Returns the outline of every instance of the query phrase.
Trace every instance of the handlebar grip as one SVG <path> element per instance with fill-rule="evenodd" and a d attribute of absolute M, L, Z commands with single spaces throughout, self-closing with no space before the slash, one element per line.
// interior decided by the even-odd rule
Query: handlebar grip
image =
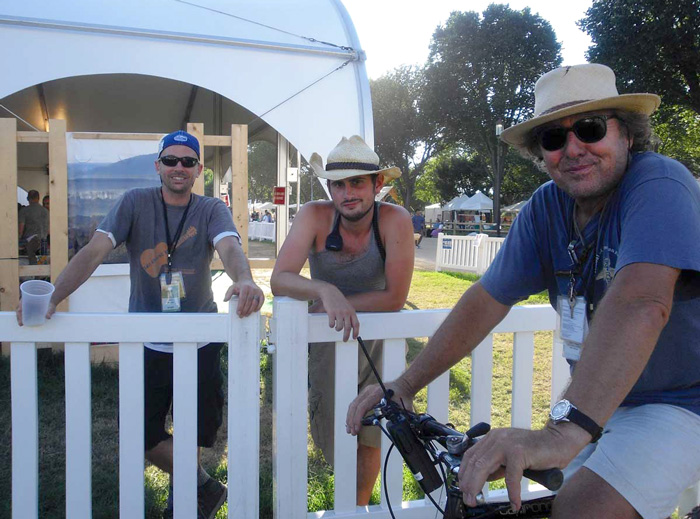
<path fill-rule="evenodd" d="M 542 485 L 548 489 L 554 491 L 558 490 L 561 486 L 564 478 L 561 470 L 554 468 L 550 469 L 540 470 L 525 469 L 523 476 Z"/>

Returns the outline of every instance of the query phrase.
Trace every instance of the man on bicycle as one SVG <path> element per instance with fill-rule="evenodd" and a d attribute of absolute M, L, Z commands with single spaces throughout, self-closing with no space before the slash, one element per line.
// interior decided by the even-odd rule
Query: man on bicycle
<path fill-rule="evenodd" d="M 534 431 L 511 429 L 494 430 L 465 454 L 460 471 L 460 486 L 470 507 L 486 480 L 504 475 L 512 505 L 520 507 L 520 480 L 524 469 L 565 468 L 566 480 L 554 503 L 553 518 L 665 518 L 673 511 L 683 490 L 700 479 L 700 277 L 700 186 L 683 165 L 649 150 L 651 130 L 648 116 L 660 105 L 658 96 L 651 94 L 618 95 L 613 71 L 600 63 L 557 68 L 542 76 L 535 87 L 535 117 L 505 130 L 501 138 L 546 168 L 552 180 L 539 188 L 518 216 L 501 251 L 484 277 L 467 291 L 423 351 L 404 374 L 390 385 L 398 397 L 411 398 L 420 389 L 472 351 L 506 315 L 513 304 L 545 289 L 560 317 L 564 354 L 572 367 L 572 380 L 543 429 Z M 357 434 L 362 416 L 382 397 L 377 387 L 366 388 L 348 408 L 348 433 Z"/>
<path fill-rule="evenodd" d="M 397 311 L 403 308 L 410 286 L 414 261 L 411 217 L 401 206 L 376 202 L 375 198 L 387 179 L 397 178 L 401 171 L 396 167 L 380 168 L 378 155 L 358 136 L 343 139 L 328 155 L 325 169 L 319 155 L 313 153 L 310 162 L 317 177 L 326 178 L 331 201 L 311 201 L 302 207 L 281 250 L 271 277 L 271 287 L 274 294 L 314 301 L 308 312 L 327 312 L 330 326 L 344 331 L 343 341 L 359 335 L 358 311 Z M 310 344 L 309 353 L 309 407 L 312 437 L 328 462 L 333 465 L 334 433 L 334 366 L 335 352 L 333 344 Z M 380 467 L 380 430 L 367 428 L 359 437 L 358 452 L 357 505 L 367 505 Z M 361 389 L 375 380 L 367 361 L 362 354 L 359 358 L 358 387 Z M 381 366 L 382 341 L 366 341 L 375 365 Z M 299 275 L 308 257 L 311 279 Z"/>

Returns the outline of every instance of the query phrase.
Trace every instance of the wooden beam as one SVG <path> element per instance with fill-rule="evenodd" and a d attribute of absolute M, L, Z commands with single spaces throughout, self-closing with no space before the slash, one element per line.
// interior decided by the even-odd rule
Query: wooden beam
<path fill-rule="evenodd" d="M 0 259 L 18 259 L 18 236 L 17 183 L 17 124 L 15 118 L 1 118 L 0 123 L 0 218 L 2 218 L 0 228 Z"/>
<path fill-rule="evenodd" d="M 231 146 L 231 137 L 224 135 L 225 136 L 217 135 L 204 135 L 203 140 L 204 144 L 208 146 L 217 146 L 226 147 Z"/>
<path fill-rule="evenodd" d="M 66 127 L 66 120 L 52 119 L 49 124 L 50 128 L 49 137 L 49 193 L 51 200 L 50 223 L 51 247 L 51 280 L 54 284 L 58 276 L 68 263 L 68 221 L 67 164 Z M 58 311 L 68 311 L 68 301 L 63 301 L 58 307 Z"/>
<path fill-rule="evenodd" d="M 203 165 L 204 161 L 205 144 L 204 139 L 204 127 L 203 123 L 187 123 L 187 132 L 191 134 L 197 138 L 200 144 L 200 159 Z M 204 195 L 204 175 L 203 172 L 196 181 L 193 187 L 193 193 L 200 195 Z"/>
<path fill-rule="evenodd" d="M 159 141 L 165 135 L 160 133 L 118 133 L 96 132 L 74 132 L 71 136 L 75 139 L 93 139 L 116 140 L 140 140 Z M 32 133 L 30 132 L 22 132 L 25 133 Z"/>
<path fill-rule="evenodd" d="M 17 131 L 17 142 L 36 143 L 49 143 L 49 135 L 47 132 L 25 131 Z"/>
<path fill-rule="evenodd" d="M 18 259 L 0 259 L 0 310 L 14 312 L 19 299 L 19 284 Z M 10 343 L 0 343 L 1 354 L 7 356 L 10 352 Z"/>
<path fill-rule="evenodd" d="M 231 127 L 231 139 L 232 143 L 231 148 L 232 155 L 231 166 L 232 176 L 231 203 L 233 218 L 234 222 L 241 237 L 243 250 L 246 255 L 248 254 L 248 208 L 247 204 L 248 198 L 248 129 L 247 125 L 234 124 Z"/>
<path fill-rule="evenodd" d="M 33 276 L 38 277 L 50 277 L 51 273 L 50 265 L 20 265 L 18 271 L 19 269 L 19 277 L 29 277 Z"/>

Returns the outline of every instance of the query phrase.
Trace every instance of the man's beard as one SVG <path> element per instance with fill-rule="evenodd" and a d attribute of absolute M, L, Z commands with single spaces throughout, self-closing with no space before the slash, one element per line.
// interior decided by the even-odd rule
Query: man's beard
<path fill-rule="evenodd" d="M 361 214 L 353 215 L 348 216 L 339 211 L 342 217 L 348 221 L 351 222 L 356 222 L 360 220 L 366 216 L 373 208 L 374 207 L 374 203 L 372 203 L 368 209 Z"/>

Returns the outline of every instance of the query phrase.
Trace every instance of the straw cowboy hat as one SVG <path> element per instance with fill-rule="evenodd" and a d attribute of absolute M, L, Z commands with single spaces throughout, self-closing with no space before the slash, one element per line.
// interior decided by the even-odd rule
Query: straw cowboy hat
<path fill-rule="evenodd" d="M 607 66 L 599 64 L 584 64 L 554 69 L 540 77 L 535 86 L 535 109 L 533 118 L 504 130 L 500 138 L 505 142 L 519 148 L 525 148 L 528 134 L 531 130 L 548 122 L 572 115 L 586 112 L 613 109 L 617 109 L 649 115 L 655 111 L 661 103 L 658 95 L 648 93 L 628 94 L 620 95 L 616 88 L 614 72 Z"/>
<path fill-rule="evenodd" d="M 394 167 L 380 169 L 379 164 L 379 157 L 364 141 L 360 136 L 355 135 L 348 138 L 343 137 L 336 147 L 328 154 L 327 163 L 324 169 L 322 158 L 316 153 L 312 154 L 309 162 L 314 172 L 318 177 L 333 180 L 340 180 L 352 177 L 371 174 L 382 174 L 386 180 L 397 178 L 401 175 L 400 168 Z"/>

